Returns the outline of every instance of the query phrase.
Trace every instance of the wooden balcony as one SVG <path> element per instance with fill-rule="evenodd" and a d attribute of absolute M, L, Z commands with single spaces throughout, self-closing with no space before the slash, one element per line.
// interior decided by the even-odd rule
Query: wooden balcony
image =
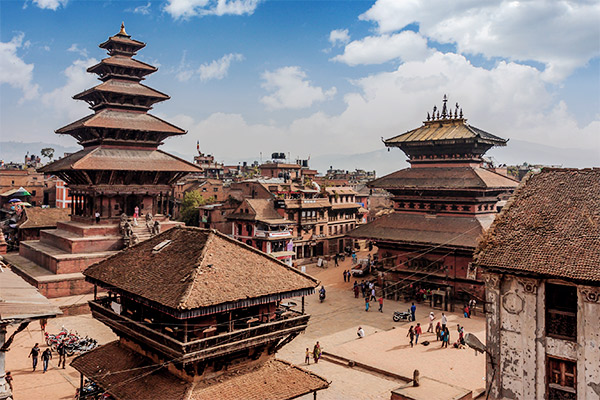
<path fill-rule="evenodd" d="M 218 334 L 214 336 L 201 339 L 194 339 L 185 343 L 155 329 L 142 322 L 137 321 L 116 313 L 110 308 L 104 305 L 99 301 L 89 301 L 93 317 L 97 319 L 112 329 L 117 335 L 128 338 L 133 341 L 150 347 L 171 358 L 182 358 L 186 362 L 212 358 L 221 356 L 244 349 L 265 345 L 272 344 L 288 337 L 297 335 L 306 329 L 310 315 L 288 311 L 275 321 L 264 323 L 251 327 Z"/>

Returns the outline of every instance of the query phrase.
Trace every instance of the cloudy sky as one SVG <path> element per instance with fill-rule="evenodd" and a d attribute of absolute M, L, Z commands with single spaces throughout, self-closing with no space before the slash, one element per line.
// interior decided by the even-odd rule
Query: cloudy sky
<path fill-rule="evenodd" d="M 334 155 L 336 160 L 360 160 L 361 168 L 374 169 L 363 155 L 383 149 L 381 140 L 420 126 L 427 113 L 447 93 L 451 104 L 459 102 L 470 124 L 510 140 L 508 147 L 493 153 L 498 162 L 510 159 L 511 152 L 528 148 L 524 161 L 536 162 L 536 144 L 559 149 L 547 163 L 581 167 L 600 162 L 600 2 L 593 0 L 566 1 L 432 0 L 322 1 L 198 0 L 137 1 L 14 0 L 0 4 L 0 133 L 2 141 L 46 142 L 73 146 L 74 139 L 57 135 L 52 131 L 90 113 L 85 103 L 72 100 L 71 96 L 99 82 L 84 70 L 106 56 L 97 45 L 118 31 L 122 20 L 132 38 L 148 43 L 136 58 L 160 68 L 143 83 L 171 95 L 170 101 L 156 105 L 151 112 L 189 131 L 185 137 L 168 139 L 164 148 L 191 157 L 198 139 L 202 149 L 229 163 L 242 159 L 258 159 L 260 153 L 284 152 L 301 158 Z M 404 157 L 396 148 L 385 161 L 387 172 L 403 164 Z"/>

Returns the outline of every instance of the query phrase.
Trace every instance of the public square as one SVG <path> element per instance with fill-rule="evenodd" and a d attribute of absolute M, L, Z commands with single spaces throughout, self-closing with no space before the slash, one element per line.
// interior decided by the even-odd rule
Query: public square
<path fill-rule="evenodd" d="M 436 341 L 434 334 L 422 334 L 420 341 L 431 341 L 429 346 L 418 345 L 411 349 L 406 333 L 412 322 L 393 322 L 392 317 L 394 310 L 407 310 L 410 304 L 388 300 L 384 301 L 383 313 L 378 312 L 376 305 L 365 313 L 362 295 L 357 300 L 351 291 L 352 283 L 344 282 L 342 272 L 351 267 L 351 259 L 348 258 L 335 268 L 331 262 L 326 269 L 308 265 L 306 272 L 320 280 L 327 290 L 327 299 L 321 304 L 316 293 L 306 299 L 307 312 L 311 314 L 308 329 L 280 351 L 277 356 L 309 370 L 322 376 L 332 383 L 330 388 L 318 393 L 318 399 L 389 399 L 391 390 L 398 388 L 411 379 L 414 369 L 418 369 L 422 377 L 427 377 L 471 390 L 475 396 L 484 390 L 485 357 L 469 349 L 454 349 L 451 344 L 457 339 L 456 323 L 463 325 L 466 332 L 474 333 L 481 340 L 485 339 L 485 320 L 480 314 L 468 320 L 459 313 L 447 313 L 451 335 L 449 348 L 441 350 L 441 343 Z M 45 346 L 39 324 L 33 322 L 29 328 L 17 336 L 7 355 L 7 370 L 13 373 L 15 399 L 73 399 L 80 380 L 80 374 L 68 365 L 65 370 L 56 368 L 58 357 L 55 352 L 47 373 L 43 374 L 40 365 L 35 373 L 31 373 L 31 360 L 26 357 L 36 341 L 44 350 Z M 111 330 L 87 314 L 50 319 L 47 331 L 55 334 L 63 326 L 83 336 L 89 335 L 104 344 L 117 338 Z M 316 341 L 320 342 L 325 357 L 316 365 L 311 358 L 310 365 L 304 365 L 305 348 L 312 349 Z M 430 308 L 417 304 L 416 317 L 425 332 L 427 328 Z M 356 367 L 352 368 L 329 360 L 328 354 L 358 363 Z M 356 332 L 360 325 L 365 331 L 365 338 L 358 339 Z M 440 310 L 433 310 L 438 322 L 441 315 Z M 375 371 L 387 371 L 389 376 Z M 306 399 L 313 397 L 307 394 Z"/>

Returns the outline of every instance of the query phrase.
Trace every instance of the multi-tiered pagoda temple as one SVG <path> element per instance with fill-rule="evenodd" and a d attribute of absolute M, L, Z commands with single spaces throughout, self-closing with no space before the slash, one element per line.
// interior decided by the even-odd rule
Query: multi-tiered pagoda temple
<path fill-rule="evenodd" d="M 505 146 L 507 141 L 468 124 L 458 103 L 454 111 L 448 108 L 446 95 L 441 110 L 433 107 L 433 115 L 428 114 L 422 126 L 384 141 L 386 147 L 398 147 L 408 156 L 411 166 L 370 182 L 369 187 L 385 189 L 391 193 L 395 212 L 360 227 L 351 233 L 350 237 L 368 239 L 376 243 L 389 294 L 410 296 L 429 290 L 440 295 L 435 298 L 443 304 L 453 301 L 476 299 L 483 300 L 483 285 L 478 272 L 470 267 L 473 255 L 478 239 L 491 224 L 499 208 L 518 184 L 515 180 L 484 166 L 483 154 L 493 146 Z"/>
<path fill-rule="evenodd" d="M 169 99 L 167 95 L 140 83 L 148 75 L 158 69 L 132 58 L 146 44 L 130 38 L 122 24 L 120 32 L 99 46 L 108 51 L 109 56 L 87 70 L 97 74 L 102 83 L 73 97 L 86 101 L 95 113 L 57 130 L 57 134 L 68 134 L 76 138 L 83 149 L 43 167 L 40 171 L 58 176 L 67 182 L 72 200 L 71 221 L 59 222 L 56 230 L 41 231 L 40 240 L 21 242 L 19 255 L 6 256 L 14 270 L 48 297 L 58 297 L 88 293 L 93 287 L 85 282 L 81 270 L 113 254 L 134 238 L 141 240 L 151 235 L 147 226 L 159 225 L 162 231 L 180 224 L 169 220 L 172 206 L 174 185 L 177 180 L 188 173 L 202 171 L 199 167 L 159 150 L 163 140 L 171 136 L 184 135 L 185 131 L 148 113 L 153 104 Z M 136 207 L 139 213 L 138 225 L 124 233 L 123 226 L 127 216 L 131 222 Z M 146 219 L 151 213 L 153 220 Z"/>

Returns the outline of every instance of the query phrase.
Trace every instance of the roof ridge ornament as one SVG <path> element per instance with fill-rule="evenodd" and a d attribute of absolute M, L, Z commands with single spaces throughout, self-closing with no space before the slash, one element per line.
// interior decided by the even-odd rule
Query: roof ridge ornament
<path fill-rule="evenodd" d="M 447 106 L 447 100 L 448 102 L 447 96 L 448 95 L 444 94 L 443 99 L 442 113 L 441 114 L 442 119 L 446 119 L 448 115 Z"/>
<path fill-rule="evenodd" d="M 131 36 L 127 34 L 125 30 L 124 21 L 121 24 L 120 30 L 118 34 L 117 32 L 117 36 L 124 36 L 129 38 Z"/>

